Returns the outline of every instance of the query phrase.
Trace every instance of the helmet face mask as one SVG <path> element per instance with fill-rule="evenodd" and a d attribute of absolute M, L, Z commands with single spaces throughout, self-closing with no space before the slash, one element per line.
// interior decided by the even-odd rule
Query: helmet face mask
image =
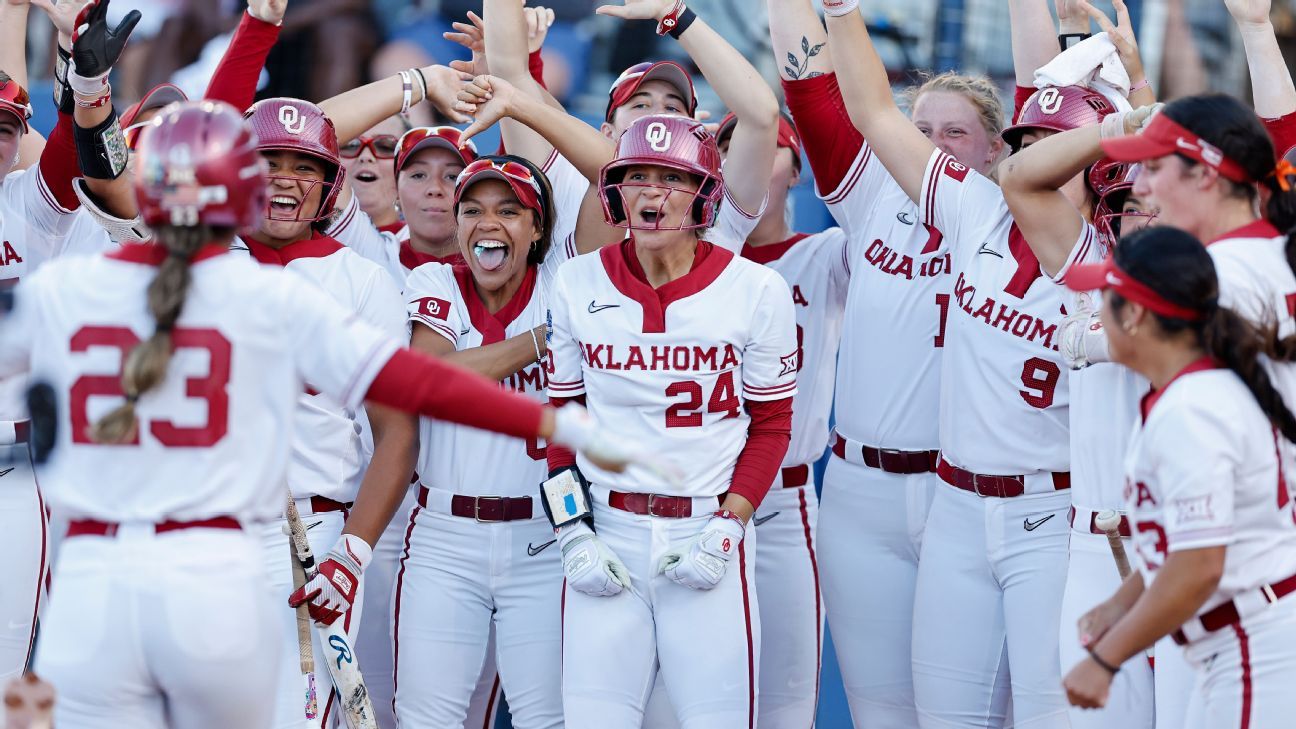
<path fill-rule="evenodd" d="M 255 103 L 245 115 L 260 141 L 259 149 L 266 154 L 276 151 L 291 152 L 315 158 L 324 166 L 323 180 L 290 175 L 275 175 L 270 178 L 271 186 L 277 181 L 289 181 L 296 185 L 308 183 L 301 201 L 309 200 L 317 185 L 321 185 L 320 204 L 313 214 L 309 213 L 305 204 L 300 204 L 290 212 L 277 212 L 269 203 L 264 213 L 267 220 L 290 222 L 318 222 L 331 216 L 345 176 L 336 133 L 333 123 L 317 105 L 299 99 L 273 98 Z"/>
<path fill-rule="evenodd" d="M 652 115 L 635 120 L 618 141 L 616 158 L 600 172 L 600 194 L 606 221 L 612 226 L 637 230 L 678 230 L 708 228 L 714 223 L 723 190 L 719 153 L 714 137 L 698 122 L 690 118 L 666 115 Z M 686 215 L 679 225 L 666 225 L 660 214 L 650 225 L 643 221 L 631 221 L 624 192 L 628 188 L 655 188 L 667 191 L 662 204 L 675 194 L 690 196 L 688 207 L 692 220 Z M 638 166 L 664 168 L 690 175 L 698 181 L 697 189 L 693 189 L 640 181 L 626 182 L 625 178 L 629 168 Z"/>
<path fill-rule="evenodd" d="M 335 174 L 324 160 L 292 150 L 270 150 L 262 148 L 261 153 L 269 162 L 271 171 L 268 177 L 268 203 L 265 218 L 272 221 L 312 223 L 327 218 L 332 214 L 332 209 L 325 213 L 325 204 L 332 196 L 333 184 L 331 180 Z M 295 169 L 301 162 L 303 157 L 320 166 L 321 172 L 320 176 L 304 175 Z M 293 198 L 296 204 L 292 208 L 275 207 L 275 197 Z"/>

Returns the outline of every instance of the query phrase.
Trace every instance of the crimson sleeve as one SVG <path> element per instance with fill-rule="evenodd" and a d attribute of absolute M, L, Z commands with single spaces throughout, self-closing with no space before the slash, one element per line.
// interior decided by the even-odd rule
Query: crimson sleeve
<path fill-rule="evenodd" d="M 73 179 L 81 175 L 73 133 L 74 122 L 71 115 L 59 112 L 55 127 L 50 134 L 40 157 L 38 168 L 43 181 L 61 207 L 70 211 L 81 207 L 73 189 Z"/>
<path fill-rule="evenodd" d="M 1277 159 L 1283 158 L 1289 150 L 1296 146 L 1296 111 L 1277 118 L 1262 118 L 1261 120 L 1273 141 Z"/>
<path fill-rule="evenodd" d="M 280 28 L 255 18 L 248 12 L 244 12 L 239 25 L 227 49 L 218 64 L 204 95 L 205 99 L 225 101 L 241 111 L 248 109 L 254 100 L 258 78 L 269 53 L 279 36 Z"/>
<path fill-rule="evenodd" d="M 748 429 L 747 441 L 738 457 L 734 470 L 729 492 L 746 498 L 757 509 L 774 481 L 789 446 L 792 418 L 792 396 L 778 400 L 758 401 L 747 400 L 746 407 L 751 419 Z"/>
<path fill-rule="evenodd" d="M 450 422 L 521 438 L 535 437 L 540 429 L 543 406 L 530 399 L 503 389 L 496 383 L 449 363 L 406 349 L 400 349 L 383 367 L 366 392 L 366 399 L 401 410 Z"/>
<path fill-rule="evenodd" d="M 546 447 L 547 459 L 547 467 L 550 473 L 558 469 L 570 467 L 576 465 L 575 453 L 569 448 L 551 443 Z M 550 397 L 550 403 L 554 408 L 562 407 L 571 402 L 585 403 L 585 395 L 581 395 L 572 398 Z"/>
<path fill-rule="evenodd" d="M 1036 88 L 1017 85 L 1015 88 L 1013 113 L 1010 122 L 1015 124 L 1019 118 L 1026 103 L 1037 90 Z"/>
<path fill-rule="evenodd" d="M 826 196 L 838 188 L 852 166 L 864 143 L 864 138 L 851 122 L 843 101 L 835 74 L 828 73 L 820 76 L 793 81 L 785 80 L 781 81 L 790 112 L 796 125 L 820 195 Z"/>
<path fill-rule="evenodd" d="M 541 50 L 537 50 L 529 54 L 528 59 L 529 72 L 532 77 L 541 88 L 548 90 L 543 77 L 544 65 Z"/>

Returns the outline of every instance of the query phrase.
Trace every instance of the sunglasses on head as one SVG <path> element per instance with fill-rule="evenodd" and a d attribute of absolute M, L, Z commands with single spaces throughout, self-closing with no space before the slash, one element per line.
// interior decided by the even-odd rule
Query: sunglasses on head
<path fill-rule="evenodd" d="M 390 159 L 395 157 L 399 139 L 393 135 L 382 134 L 371 137 L 363 136 L 357 138 L 340 147 L 340 155 L 344 158 L 353 159 L 358 157 L 367 146 L 376 158 L 385 159 Z"/>
<path fill-rule="evenodd" d="M 523 183 L 535 191 L 538 198 L 540 191 L 540 186 L 530 168 L 517 162 L 507 160 L 503 161 L 490 159 L 478 159 L 468 166 L 458 175 L 458 182 L 463 183 L 479 172 L 486 170 L 494 170 L 501 173 L 505 176 Z"/>

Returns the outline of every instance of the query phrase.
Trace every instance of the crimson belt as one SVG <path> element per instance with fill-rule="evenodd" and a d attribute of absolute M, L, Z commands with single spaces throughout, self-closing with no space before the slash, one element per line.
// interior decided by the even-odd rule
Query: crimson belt
<path fill-rule="evenodd" d="M 937 473 L 944 482 L 963 490 L 973 492 L 980 496 L 1006 498 L 1019 496 L 1025 493 L 1025 475 L 988 475 L 976 474 L 952 465 L 942 457 L 937 463 Z M 1055 472 L 1050 474 L 1055 490 L 1070 489 L 1069 472 Z"/>
<path fill-rule="evenodd" d="M 528 497 L 471 496 L 455 494 L 451 496 L 450 510 L 452 515 L 464 518 L 470 518 L 480 522 L 489 523 L 505 522 L 531 519 L 534 513 L 532 499 Z M 418 504 L 426 509 L 429 492 L 428 487 L 421 487 L 419 493 Z"/>
<path fill-rule="evenodd" d="M 641 515 L 648 515 L 666 518 L 686 518 L 692 516 L 693 498 L 666 495 L 610 491 L 607 503 L 613 508 Z M 716 497 L 717 507 L 720 502 L 720 497 Z"/>
<path fill-rule="evenodd" d="M 348 510 L 349 505 L 321 496 L 316 495 L 310 498 L 312 513 L 320 513 L 327 512 L 344 511 Z"/>
<path fill-rule="evenodd" d="M 796 488 L 805 486 L 809 480 L 810 467 L 806 464 L 781 469 L 782 488 Z"/>
<path fill-rule="evenodd" d="M 1207 632 L 1213 632 L 1237 623 L 1241 620 L 1235 602 L 1230 600 L 1196 618 Z M 1264 586 L 1260 590 L 1267 602 L 1271 604 L 1296 590 L 1296 573 L 1276 583 Z M 1188 640 L 1182 630 L 1176 630 L 1170 635 L 1175 643 L 1181 646 L 1187 644 Z"/>
<path fill-rule="evenodd" d="M 232 517 L 226 516 L 219 516 L 207 519 L 191 521 L 163 521 L 153 525 L 154 533 L 159 534 L 174 531 L 196 528 L 229 529 L 241 529 L 240 523 Z M 86 536 L 115 536 L 119 528 L 119 523 L 110 522 L 88 519 L 70 521 L 68 526 L 67 537 Z"/>
<path fill-rule="evenodd" d="M 905 451 L 875 448 L 861 444 L 858 448 L 862 461 L 868 466 L 888 473 L 903 474 L 929 473 L 936 470 L 939 451 Z M 847 459 L 847 449 L 852 447 L 842 436 L 836 435 L 832 450 L 835 455 L 843 459 Z"/>

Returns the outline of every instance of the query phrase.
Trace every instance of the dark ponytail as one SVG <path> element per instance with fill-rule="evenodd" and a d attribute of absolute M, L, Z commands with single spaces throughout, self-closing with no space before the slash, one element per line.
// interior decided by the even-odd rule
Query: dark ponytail
<path fill-rule="evenodd" d="M 1278 341 L 1276 324 L 1258 326 L 1218 303 L 1218 282 L 1213 261 L 1200 241 L 1184 231 L 1167 226 L 1153 226 L 1124 237 L 1113 252 L 1114 261 L 1119 268 L 1172 304 L 1201 313 L 1203 318 L 1190 321 L 1149 312 L 1168 337 L 1190 331 L 1199 345 L 1209 356 L 1236 374 L 1246 386 L 1272 424 L 1290 441 L 1296 442 L 1296 418 L 1274 385 L 1264 364 L 1266 357 L 1284 361 L 1296 358 L 1296 338 Z M 1125 299 L 1113 291 L 1112 306 L 1117 312 L 1125 305 Z"/>
<path fill-rule="evenodd" d="M 173 351 L 172 332 L 184 305 L 191 279 L 190 265 L 193 257 L 203 245 L 217 239 L 218 235 L 209 227 L 167 227 L 154 229 L 155 244 L 165 247 L 169 251 L 147 290 L 148 307 L 156 322 L 153 336 L 138 345 L 127 355 L 121 377 L 121 384 L 127 400 L 91 426 L 90 433 L 92 440 L 99 443 L 125 443 L 133 441 L 137 435 L 138 423 L 135 407 L 139 397 L 163 383 Z"/>

